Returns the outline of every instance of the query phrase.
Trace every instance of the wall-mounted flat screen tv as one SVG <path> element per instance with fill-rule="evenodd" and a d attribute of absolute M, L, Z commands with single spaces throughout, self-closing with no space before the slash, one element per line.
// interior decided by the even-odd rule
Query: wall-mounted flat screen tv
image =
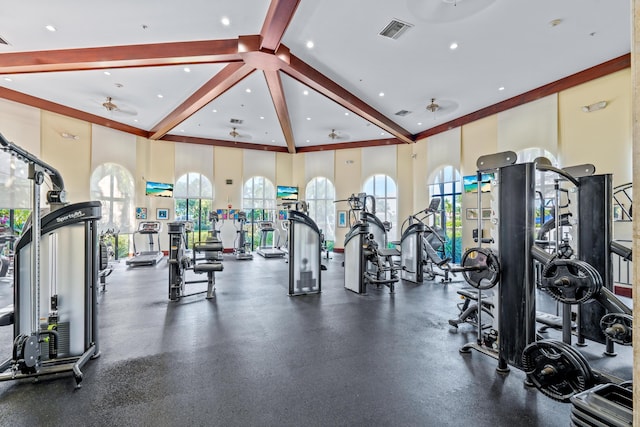
<path fill-rule="evenodd" d="M 146 184 L 145 194 L 148 196 L 169 197 L 173 197 L 173 184 L 169 183 L 163 183 L 147 181 Z"/>
<path fill-rule="evenodd" d="M 277 197 L 278 199 L 289 200 L 298 200 L 298 187 L 294 186 L 284 186 L 278 185 L 277 188 Z"/>
<path fill-rule="evenodd" d="M 465 193 L 477 192 L 477 176 L 475 175 L 463 176 L 463 185 Z M 490 192 L 491 186 L 491 180 L 495 178 L 493 173 L 483 173 L 481 177 L 481 188 L 482 192 Z"/>

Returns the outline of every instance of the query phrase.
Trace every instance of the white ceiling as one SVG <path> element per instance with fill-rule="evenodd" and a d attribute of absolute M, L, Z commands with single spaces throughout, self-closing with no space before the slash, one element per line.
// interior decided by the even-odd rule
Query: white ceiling
<path fill-rule="evenodd" d="M 321 94 L 284 72 L 279 73 L 295 149 L 392 138 L 394 133 L 416 134 L 631 52 L 631 0 L 321 0 L 272 0 L 292 18 L 281 40 L 294 56 L 339 85 L 338 96 L 348 100 L 341 105 L 327 98 L 327 89 Z M 87 71 L 71 63 L 65 72 L 53 66 L 42 72 L 29 73 L 3 68 L 10 53 L 74 49 L 85 56 L 86 48 L 227 39 L 261 34 L 272 1 L 264 0 L 221 1 L 199 0 L 150 0 L 96 2 L 66 0 L 14 2 L 0 14 L 0 36 L 10 44 L 0 46 L 0 86 L 7 89 L 0 96 L 15 91 L 150 132 L 228 64 L 224 63 L 185 64 L 182 57 L 177 65 L 149 66 L 128 68 L 92 66 Z M 167 133 L 216 145 L 220 140 L 287 148 L 286 123 L 282 125 L 263 72 L 257 70 L 177 124 Z M 392 18 L 414 25 L 395 41 L 378 34 Z M 368 121 L 349 110 L 362 101 L 373 109 L 378 120 Z M 49 64 L 49 51 L 20 56 L 20 62 L 36 57 L 38 62 Z M 101 104 L 110 96 L 121 111 L 108 112 Z M 434 113 L 425 110 L 433 97 L 442 108 Z M 234 139 L 229 134 L 233 127 L 231 119 L 243 120 L 235 126 L 240 135 Z M 395 115 L 400 109 L 412 112 L 403 117 Z M 382 115 L 393 125 L 379 125 Z M 221 23 L 222 16 L 231 19 L 228 27 Z M 55 33 L 45 29 L 46 24 L 56 26 Z M 453 41 L 460 45 L 455 51 L 448 48 Z M 552 27 L 550 21 L 560 18 L 561 24 Z M 334 128 L 339 138 L 327 137 Z M 314 41 L 313 49 L 306 48 L 307 41 Z"/>

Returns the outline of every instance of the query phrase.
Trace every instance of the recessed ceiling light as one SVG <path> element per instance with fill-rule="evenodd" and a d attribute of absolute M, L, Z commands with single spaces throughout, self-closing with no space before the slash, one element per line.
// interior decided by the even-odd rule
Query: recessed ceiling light
<path fill-rule="evenodd" d="M 277 141 L 273 140 L 270 142 L 274 143 Z"/>
<path fill-rule="evenodd" d="M 345 116 L 349 116 L 349 112 L 345 112 Z"/>
<path fill-rule="evenodd" d="M 229 26 L 230 24 L 230 19 L 227 17 L 222 17 L 221 22 L 223 26 Z"/>
<path fill-rule="evenodd" d="M 186 131 L 184 129 L 180 129 L 180 132 L 184 133 Z"/>
<path fill-rule="evenodd" d="M 137 124 L 138 120 L 139 119 L 134 119 L 134 123 L 135 121 Z"/>
<path fill-rule="evenodd" d="M 251 93 L 251 89 L 249 88 L 248 87 L 245 91 L 247 92 L 245 93 Z"/>
<path fill-rule="evenodd" d="M 159 98 L 163 98 L 163 95 L 162 94 L 158 94 L 157 97 Z"/>
<path fill-rule="evenodd" d="M 309 117 L 307 117 L 306 120 L 308 120 L 308 121 L 312 119 Z"/>
<path fill-rule="evenodd" d="M 384 92 L 380 92 L 379 95 L 380 97 L 384 97 Z"/>
<path fill-rule="evenodd" d="M 112 74 L 108 71 L 104 71 L 104 75 L 109 76 Z"/>
<path fill-rule="evenodd" d="M 191 71 L 191 69 L 189 67 L 185 67 L 183 70 L 185 71 L 183 72 L 190 73 Z"/>
<path fill-rule="evenodd" d="M 503 91 L 505 89 L 504 86 L 502 86 L 498 88 L 499 91 Z"/>
<path fill-rule="evenodd" d="M 263 120 L 264 120 L 264 116 L 260 116 L 260 119 Z"/>
<path fill-rule="evenodd" d="M 449 48 L 452 50 L 454 50 L 458 48 L 458 43 L 456 42 L 454 42 L 450 44 Z"/>
<path fill-rule="evenodd" d="M 386 134 L 383 132 L 381 132 L 380 135 L 383 136 Z"/>
<path fill-rule="evenodd" d="M 213 109 L 212 111 L 213 113 L 217 113 L 217 109 Z"/>
<path fill-rule="evenodd" d="M 417 125 L 420 126 L 422 125 L 422 122 L 418 122 Z"/>
<path fill-rule="evenodd" d="M 310 40 L 306 42 L 306 46 L 308 49 L 312 49 L 314 46 L 314 42 Z"/>
<path fill-rule="evenodd" d="M 4 77 L 4 80 L 8 82 L 14 81 L 12 79 L 8 77 Z"/>
<path fill-rule="evenodd" d="M 303 93 L 303 95 L 308 95 L 309 94 L 308 90 L 304 90 Z"/>
<path fill-rule="evenodd" d="M 47 25 L 45 28 L 49 31 L 51 32 L 55 32 L 56 30 L 56 28 L 52 25 Z"/>

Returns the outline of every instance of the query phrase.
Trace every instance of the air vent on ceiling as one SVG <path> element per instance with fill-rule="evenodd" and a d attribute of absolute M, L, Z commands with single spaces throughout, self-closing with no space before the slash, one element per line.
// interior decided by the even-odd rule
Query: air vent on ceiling
<path fill-rule="evenodd" d="M 235 124 L 242 124 L 243 122 L 244 121 L 240 119 L 236 119 L 232 118 L 230 119 L 230 123 Z"/>
<path fill-rule="evenodd" d="M 9 44 L 5 39 L 0 36 L 0 44 L 5 45 L 9 45 Z"/>
<path fill-rule="evenodd" d="M 404 32 L 414 26 L 412 24 L 395 19 L 394 19 L 379 33 L 382 36 L 387 37 L 393 39 L 398 39 Z"/>
<path fill-rule="evenodd" d="M 401 110 L 397 112 L 394 114 L 401 117 L 407 116 L 405 115 L 411 114 L 411 111 L 405 110 Z"/>

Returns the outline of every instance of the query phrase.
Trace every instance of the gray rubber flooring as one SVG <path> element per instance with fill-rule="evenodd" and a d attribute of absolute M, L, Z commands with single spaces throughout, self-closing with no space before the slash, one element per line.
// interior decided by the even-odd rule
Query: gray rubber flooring
<path fill-rule="evenodd" d="M 108 279 L 107 289 L 99 298 L 100 341 L 101 357 L 85 364 L 83 386 L 78 390 L 71 375 L 0 383 L 0 426 L 443 426 L 568 426 L 571 406 L 557 402 L 524 385 L 524 373 L 513 368 L 507 376 L 496 372 L 496 360 L 476 352 L 464 355 L 457 351 L 463 344 L 475 340 L 475 328 L 465 323 L 456 332 L 447 321 L 457 315 L 458 290 L 464 283 L 399 283 L 393 296 L 387 288 L 371 289 L 367 295 L 358 295 L 344 289 L 341 254 L 334 254 L 322 276 L 322 294 L 296 297 L 288 297 L 288 267 L 283 259 L 263 259 L 257 255 L 253 261 L 239 261 L 225 254 L 224 271 L 217 274 L 216 299 L 206 300 L 202 294 L 171 303 L 167 297 L 168 270 L 165 261 L 154 267 L 127 268 L 122 261 Z M 11 327 L 0 329 L 0 344 L 11 357 Z M 0 296 L 9 296 L 6 282 Z"/>

